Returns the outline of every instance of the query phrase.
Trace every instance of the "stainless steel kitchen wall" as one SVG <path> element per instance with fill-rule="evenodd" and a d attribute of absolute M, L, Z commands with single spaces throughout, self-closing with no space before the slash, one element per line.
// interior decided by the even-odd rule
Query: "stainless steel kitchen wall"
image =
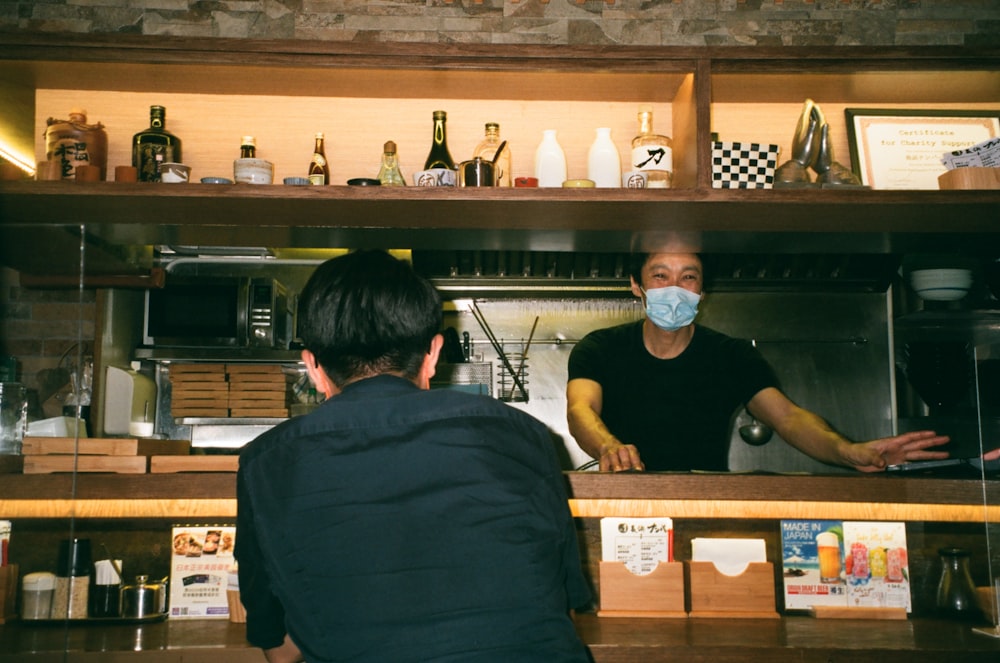
<path fill-rule="evenodd" d="M 706 295 L 697 322 L 730 335 L 756 340 L 761 352 L 772 363 L 787 395 L 798 404 L 816 412 L 851 439 L 867 440 L 893 433 L 893 367 L 889 323 L 889 298 L 885 292 L 724 292 Z M 589 460 L 568 434 L 565 412 L 566 365 L 572 345 L 591 330 L 642 318 L 641 306 L 635 299 L 545 299 L 523 298 L 479 300 L 475 303 L 492 334 L 501 342 L 515 371 L 520 367 L 520 353 L 529 337 L 536 317 L 538 321 L 524 364 L 528 402 L 511 402 L 545 422 L 560 441 L 566 468 L 579 467 Z M 734 413 L 729 467 L 734 471 L 763 470 L 786 472 L 836 472 L 845 470 L 824 465 L 789 447 L 776 436 L 764 446 L 754 448 L 742 441 L 735 429 L 748 420 L 742 410 Z M 459 299 L 446 312 L 445 324 L 470 335 L 473 359 L 492 363 L 493 394 L 500 396 L 509 374 L 472 311 L 471 300 Z"/>

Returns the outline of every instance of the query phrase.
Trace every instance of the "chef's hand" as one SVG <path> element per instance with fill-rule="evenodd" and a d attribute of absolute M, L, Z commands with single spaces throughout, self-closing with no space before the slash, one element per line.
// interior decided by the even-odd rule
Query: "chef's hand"
<path fill-rule="evenodd" d="M 950 438 L 929 430 L 905 433 L 901 435 L 874 440 L 866 443 L 849 445 L 845 452 L 847 462 L 858 470 L 864 472 L 874 472 L 883 471 L 888 466 L 917 461 L 946 459 L 949 453 L 942 451 L 933 451 L 927 449 L 948 443 Z"/>
<path fill-rule="evenodd" d="M 601 471 L 612 471 L 616 472 L 630 470 L 636 470 L 641 471 L 645 469 L 637 449 L 634 445 L 627 445 L 618 443 L 610 446 L 604 449 L 599 459 Z"/>
<path fill-rule="evenodd" d="M 991 451 L 987 452 L 982 455 L 982 459 L 985 461 L 1000 460 L 1000 447 Z"/>

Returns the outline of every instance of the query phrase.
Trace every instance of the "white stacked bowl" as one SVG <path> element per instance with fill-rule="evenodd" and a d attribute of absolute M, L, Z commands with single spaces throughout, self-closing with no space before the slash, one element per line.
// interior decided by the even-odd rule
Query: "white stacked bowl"
<path fill-rule="evenodd" d="M 910 282 L 913 289 L 920 298 L 931 301 L 952 301 L 961 299 L 968 293 L 973 281 L 971 269 L 924 269 L 912 271 L 910 275 Z"/>

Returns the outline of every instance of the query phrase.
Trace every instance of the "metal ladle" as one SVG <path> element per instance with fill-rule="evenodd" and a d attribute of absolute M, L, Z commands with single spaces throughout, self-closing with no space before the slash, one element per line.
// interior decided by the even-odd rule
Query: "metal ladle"
<path fill-rule="evenodd" d="M 738 430 L 740 437 L 748 444 L 754 446 L 761 446 L 769 442 L 773 434 L 772 428 L 758 421 L 749 411 L 745 409 L 751 420 L 749 424 L 741 425 Z"/>
<path fill-rule="evenodd" d="M 748 409 L 744 408 L 745 413 L 750 417 L 750 423 L 741 425 L 738 430 L 740 437 L 748 444 L 754 446 L 761 446 L 769 442 L 773 434 L 773 430 L 768 426 L 760 422 L 750 413 Z M 751 343 L 754 348 L 756 348 L 756 340 L 752 338 Z"/>

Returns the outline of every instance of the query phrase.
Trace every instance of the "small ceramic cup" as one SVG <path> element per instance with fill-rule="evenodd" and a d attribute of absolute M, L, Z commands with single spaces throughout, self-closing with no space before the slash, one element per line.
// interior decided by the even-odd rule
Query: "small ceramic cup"
<path fill-rule="evenodd" d="M 189 182 L 191 167 L 184 164 L 172 162 L 166 162 L 159 165 L 159 170 L 161 182 L 166 183 L 185 183 Z"/>
<path fill-rule="evenodd" d="M 222 184 L 226 185 L 233 184 L 233 180 L 223 177 L 216 177 L 204 177 L 200 180 L 202 184 Z"/>
<path fill-rule="evenodd" d="M 234 160 L 234 178 L 237 183 L 258 184 L 262 184 L 267 185 L 273 183 L 273 164 L 267 160 L 252 158 L 243 158 Z"/>
<path fill-rule="evenodd" d="M 283 184 L 291 186 L 308 186 L 310 183 L 308 178 L 304 177 L 297 177 L 294 176 L 290 177 L 285 177 L 283 180 Z"/>
<path fill-rule="evenodd" d="M 132 166 L 121 165 L 115 167 L 115 182 L 123 183 L 132 182 L 137 182 L 137 169 Z"/>
<path fill-rule="evenodd" d="M 438 186 L 456 186 L 457 176 L 457 171 L 446 168 L 434 168 L 436 169 L 421 170 L 413 174 L 414 185 L 431 187 Z"/>
<path fill-rule="evenodd" d="M 97 182 L 101 180 L 101 171 L 98 166 L 81 164 L 74 168 L 75 181 L 80 182 Z"/>
<path fill-rule="evenodd" d="M 648 175 L 643 171 L 635 170 L 637 171 L 629 171 L 622 174 L 622 186 L 625 188 L 647 188 Z"/>

